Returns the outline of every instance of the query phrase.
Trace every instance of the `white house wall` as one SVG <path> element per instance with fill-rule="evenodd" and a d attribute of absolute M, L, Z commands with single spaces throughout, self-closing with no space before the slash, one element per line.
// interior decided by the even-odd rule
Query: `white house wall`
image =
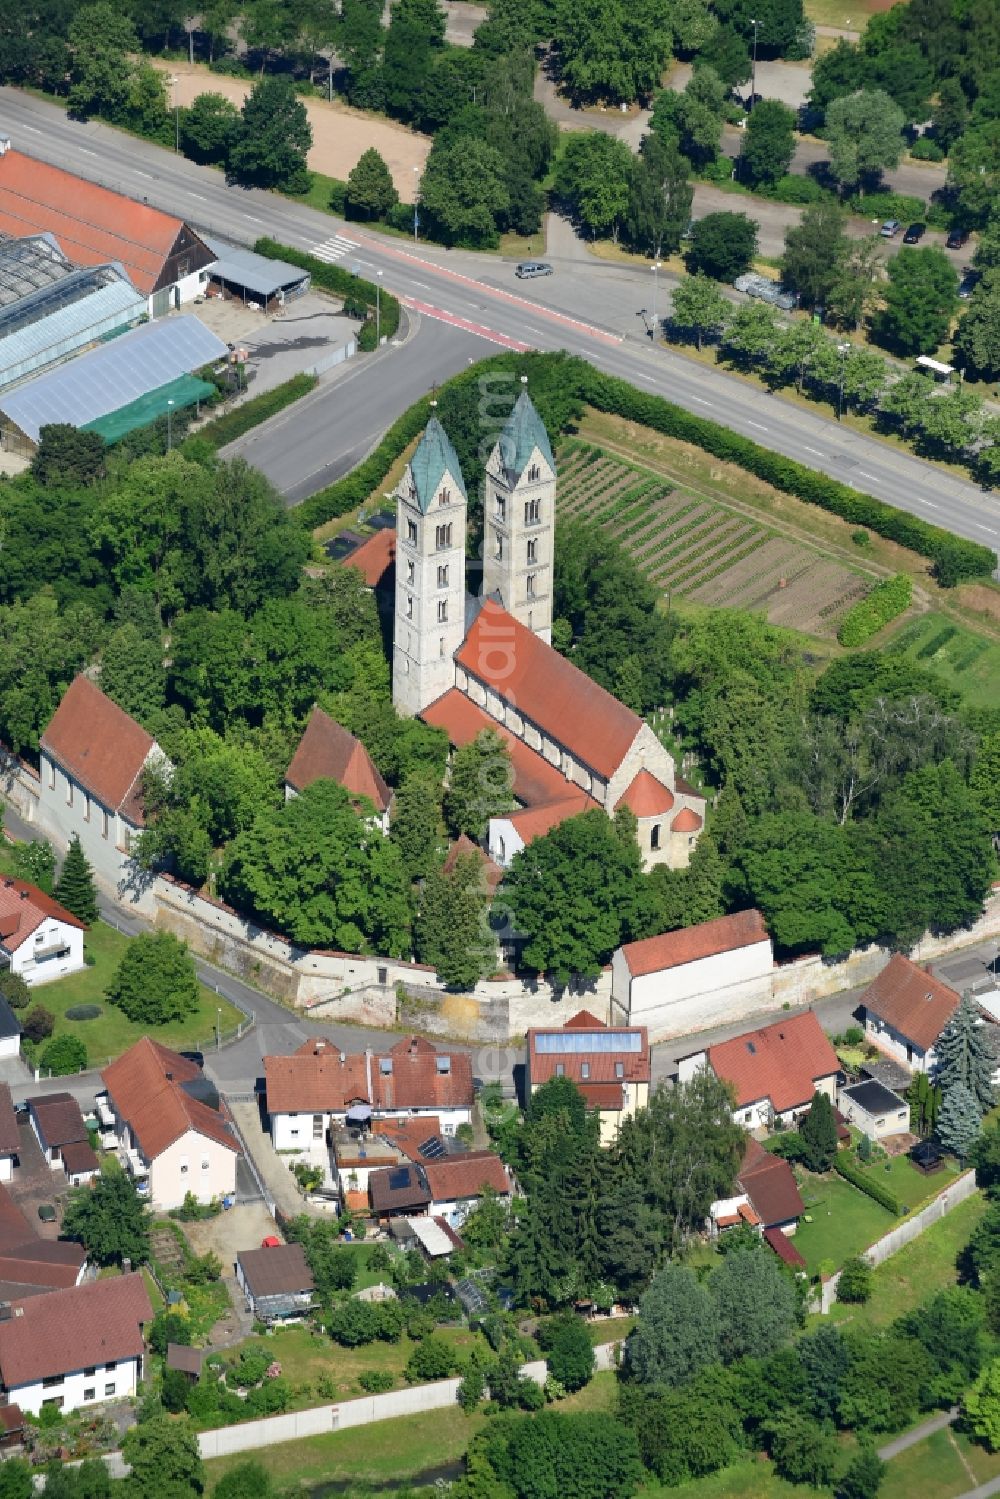
<path fill-rule="evenodd" d="M 83 930 L 49 917 L 30 937 L 11 952 L 10 969 L 22 977 L 29 986 L 34 987 L 83 969 Z M 67 949 L 66 955 L 36 958 L 37 949 L 50 950 L 57 945 Z M 17 1049 L 12 1053 L 7 1052 L 0 1042 L 0 1057 L 17 1053 Z"/>
<path fill-rule="evenodd" d="M 187 1192 L 191 1191 L 199 1202 L 206 1203 L 214 1198 L 235 1194 L 237 1153 L 193 1130 L 189 1130 L 153 1160 L 150 1166 L 150 1193 L 152 1206 L 161 1211 L 180 1206 Z"/>
<path fill-rule="evenodd" d="M 105 807 L 42 752 L 40 759 L 40 781 L 37 819 L 40 829 L 51 836 L 58 846 L 65 848 L 75 832 L 79 837 L 82 849 L 93 869 L 96 881 L 108 892 L 115 895 L 132 863 L 128 849 L 130 838 L 138 832 L 114 811 Z"/>
<path fill-rule="evenodd" d="M 868 1038 L 881 1050 L 912 1072 L 932 1072 L 936 1063 L 936 1055 L 933 1048 L 925 1052 L 878 1017 L 866 1011 L 865 1027 Z"/>
<path fill-rule="evenodd" d="M 64 1400 L 61 1409 L 66 1412 L 107 1402 L 135 1396 L 139 1372 L 139 1360 L 134 1358 L 119 1360 L 113 1368 L 98 1364 L 94 1373 L 76 1371 L 66 1374 L 60 1383 L 45 1387 L 40 1380 L 30 1384 L 11 1387 L 8 1392 L 11 1403 L 16 1403 L 23 1411 L 38 1416 L 45 1401 L 60 1397 Z"/>
<path fill-rule="evenodd" d="M 773 952 L 769 938 L 758 943 L 641 976 L 631 976 L 621 948 L 612 957 L 612 1024 L 646 1024 L 653 1040 L 669 1038 L 743 1018 L 770 1005 L 772 994 Z"/>

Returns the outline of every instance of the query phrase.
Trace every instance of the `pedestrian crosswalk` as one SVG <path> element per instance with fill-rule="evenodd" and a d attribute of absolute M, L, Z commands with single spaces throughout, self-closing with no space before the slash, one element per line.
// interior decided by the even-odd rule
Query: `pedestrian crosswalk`
<path fill-rule="evenodd" d="M 358 243 L 337 233 L 312 249 L 311 254 L 319 260 L 330 263 L 339 260 L 352 251 L 356 251 L 359 247 Z"/>

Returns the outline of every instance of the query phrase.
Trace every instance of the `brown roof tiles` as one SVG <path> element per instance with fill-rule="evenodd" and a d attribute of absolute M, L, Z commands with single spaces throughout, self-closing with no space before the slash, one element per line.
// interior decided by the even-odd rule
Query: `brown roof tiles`
<path fill-rule="evenodd" d="M 905 956 L 896 953 L 867 988 L 860 1000 L 861 1007 L 887 1024 L 900 1035 L 924 1051 L 932 1048 L 960 1002 L 960 997 L 956 992 Z"/>
<path fill-rule="evenodd" d="M 9 1390 L 49 1377 L 79 1371 L 91 1366 L 138 1357 L 143 1353 L 143 1326 L 152 1320 L 152 1306 L 141 1274 L 102 1279 L 15 1303 L 15 1315 L 0 1324 L 0 1376 Z"/>
<path fill-rule="evenodd" d="M 155 742 L 147 732 L 82 674 L 76 677 L 67 690 L 40 740 L 40 749 L 107 809 L 119 811 L 137 826 L 143 826 L 144 816 L 136 793 L 138 780 Z"/>
<path fill-rule="evenodd" d="M 309 1041 L 292 1056 L 268 1056 L 264 1058 L 268 1110 L 273 1113 L 344 1112 L 354 1103 L 368 1103 L 375 1112 L 414 1108 L 436 1109 L 473 1105 L 471 1059 L 466 1053 L 441 1051 L 422 1038 L 410 1035 L 380 1054 L 342 1054 L 336 1046 L 319 1038 Z"/>
<path fill-rule="evenodd" d="M 221 1113 L 187 1094 L 182 1085 L 200 1078 L 202 1073 L 196 1064 L 147 1037 L 143 1037 L 101 1073 L 104 1084 L 119 1115 L 127 1121 L 146 1159 L 153 1160 L 190 1129 L 235 1152 L 240 1148 Z"/>
<path fill-rule="evenodd" d="M 737 1109 L 768 1098 L 777 1114 L 809 1105 L 818 1082 L 839 1072 L 840 1066 L 837 1056 L 815 1013 L 810 1010 L 708 1047 L 708 1062 L 718 1077 L 732 1084 Z"/>
<path fill-rule="evenodd" d="M 380 814 L 389 807 L 391 793 L 363 744 L 321 709 L 315 706 L 286 773 L 285 780 L 294 790 L 301 791 L 319 779 L 335 780 L 354 797 L 368 797 Z"/>
<path fill-rule="evenodd" d="M 663 815 L 672 809 L 675 799 L 673 793 L 647 769 L 641 769 L 616 804 L 616 808 L 623 806 L 628 807 L 637 818 Z"/>
<path fill-rule="evenodd" d="M 9 1086 L 5 1083 L 0 1083 L 0 1155 L 16 1155 L 20 1147 L 20 1137 L 16 1114 L 13 1105 Z"/>
<path fill-rule="evenodd" d="M 8 952 L 13 952 L 23 944 L 46 919 L 54 919 L 82 931 L 86 925 L 35 885 L 5 875 L 0 878 L 0 940 Z"/>
<path fill-rule="evenodd" d="M 517 713 L 523 715 L 600 776 L 608 779 L 619 767 L 642 727 L 642 719 L 492 600 L 486 600 L 456 656 L 457 664 L 483 685 L 501 696 Z"/>
<path fill-rule="evenodd" d="M 307 1262 L 303 1246 L 299 1243 L 276 1245 L 238 1252 L 237 1259 L 250 1292 L 255 1299 L 278 1295 L 292 1295 L 314 1291 L 315 1283 Z"/>
<path fill-rule="evenodd" d="M 396 552 L 396 528 L 383 528 L 367 538 L 343 560 L 345 565 L 359 570 L 369 588 L 376 589 L 382 586 L 387 586 L 395 566 Z"/>
<path fill-rule="evenodd" d="M 636 977 L 685 964 L 767 940 L 768 934 L 762 914 L 755 908 L 625 945 L 622 950 L 630 973 Z"/>
<path fill-rule="evenodd" d="M 31 1097 L 26 1102 L 31 1113 L 37 1122 L 42 1138 L 48 1148 L 59 1148 L 71 1143 L 89 1143 L 89 1137 L 80 1107 L 75 1098 L 68 1091 Z"/>
<path fill-rule="evenodd" d="M 472 742 L 482 731 L 490 731 L 501 739 L 509 753 L 513 774 L 512 790 L 518 801 L 531 807 L 565 798 L 571 789 L 561 772 L 491 717 L 456 688 L 451 688 L 421 712 L 421 718 L 427 723 L 444 729 L 452 745 L 457 747 Z"/>
<path fill-rule="evenodd" d="M 500 1157 L 490 1151 L 471 1151 L 423 1163 L 424 1174 L 433 1202 L 455 1201 L 480 1196 L 489 1188 L 502 1195 L 509 1195 L 511 1188 L 506 1169 Z"/>
<path fill-rule="evenodd" d="M 752 1137 L 748 1142 L 737 1180 L 749 1198 L 765 1228 L 798 1218 L 805 1210 L 791 1167 L 786 1160 L 767 1151 Z"/>

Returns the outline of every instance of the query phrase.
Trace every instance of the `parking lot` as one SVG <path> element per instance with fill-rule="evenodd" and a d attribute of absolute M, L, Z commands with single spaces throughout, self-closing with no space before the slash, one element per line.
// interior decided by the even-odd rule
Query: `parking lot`
<path fill-rule="evenodd" d="M 201 321 L 229 345 L 248 348 L 249 353 L 250 395 L 260 394 L 319 364 L 354 339 L 361 323 L 341 315 L 337 301 L 320 293 L 310 291 L 270 316 L 239 301 L 210 297 L 193 309 Z"/>

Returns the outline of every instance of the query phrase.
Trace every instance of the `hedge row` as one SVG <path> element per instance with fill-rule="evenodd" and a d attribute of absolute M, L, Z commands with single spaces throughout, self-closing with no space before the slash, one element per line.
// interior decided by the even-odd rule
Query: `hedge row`
<path fill-rule="evenodd" d="M 859 1166 L 851 1156 L 839 1151 L 834 1162 L 834 1168 L 839 1175 L 896 1216 L 902 1215 L 905 1211 L 893 1194 L 880 1182 Z"/>
<path fill-rule="evenodd" d="M 300 373 L 283 383 L 259 395 L 208 423 L 197 435 L 197 441 L 209 443 L 213 448 L 218 449 L 237 439 L 251 429 L 269 419 L 314 389 L 317 383 L 316 375 Z"/>
<path fill-rule="evenodd" d="M 313 284 L 342 298 L 346 304 L 354 304 L 362 307 L 371 314 L 372 325 L 378 301 L 380 330 L 382 336 L 393 337 L 398 329 L 400 317 L 400 305 L 397 298 L 373 282 L 357 276 L 337 265 L 326 263 L 309 254 L 263 236 L 254 245 L 255 252 L 266 257 L 285 261 L 309 271 Z M 362 332 L 361 345 L 363 349 L 368 341 Z M 374 347 L 374 325 L 370 343 Z"/>
<path fill-rule="evenodd" d="M 858 646 L 867 641 L 891 620 L 899 616 L 909 607 L 912 596 L 912 581 L 908 575 L 897 575 L 879 583 L 866 597 L 858 601 L 846 614 L 838 630 L 838 641 L 845 646 Z"/>
<path fill-rule="evenodd" d="M 691 443 L 721 460 L 734 463 L 776 487 L 890 539 L 933 561 L 936 578 L 946 588 L 970 578 L 990 577 L 998 561 L 992 551 L 984 545 L 968 541 L 769 450 L 711 420 L 694 415 L 660 397 L 643 393 L 621 378 L 601 374 L 581 358 L 535 354 L 521 360 L 525 367 L 541 367 L 546 360 L 560 360 L 562 378 L 573 385 L 575 396 L 602 411 L 620 415 L 677 439 Z M 371 493 L 428 418 L 430 406 L 426 397 L 402 414 L 367 460 L 345 478 L 319 492 L 298 508 L 301 524 L 310 530 L 330 519 L 348 512 Z M 447 385 L 477 379 L 498 363 L 510 364 L 508 354 L 485 360 L 454 377 Z"/>
<path fill-rule="evenodd" d="M 617 414 L 679 440 L 690 442 L 722 460 L 734 463 L 776 487 L 838 515 L 855 525 L 864 526 L 932 560 L 938 583 L 947 588 L 971 578 L 990 577 L 997 560 L 990 548 L 964 539 L 769 450 L 715 422 L 694 415 L 660 397 L 643 393 L 619 378 L 588 368 L 582 392 L 585 399 L 602 411 Z"/>

